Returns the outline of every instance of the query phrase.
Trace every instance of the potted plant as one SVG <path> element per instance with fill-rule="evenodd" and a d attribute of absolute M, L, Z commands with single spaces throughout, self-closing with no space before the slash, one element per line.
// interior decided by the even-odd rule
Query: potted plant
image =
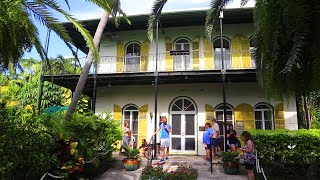
<path fill-rule="evenodd" d="M 226 152 L 222 152 L 221 155 L 222 159 L 221 160 L 223 164 L 224 171 L 225 173 L 230 175 L 234 175 L 239 173 L 239 153 L 236 151 L 228 151 Z"/>
<path fill-rule="evenodd" d="M 138 165 L 139 163 L 138 158 L 140 153 L 138 149 L 136 149 L 123 145 L 122 146 L 123 150 L 124 149 L 123 155 L 127 157 L 123 160 L 125 170 L 129 171 L 133 171 L 137 169 L 138 169 Z"/>

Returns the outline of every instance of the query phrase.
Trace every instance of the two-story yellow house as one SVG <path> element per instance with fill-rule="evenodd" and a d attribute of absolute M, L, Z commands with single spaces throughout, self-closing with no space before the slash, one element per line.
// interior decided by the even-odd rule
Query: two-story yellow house
<path fill-rule="evenodd" d="M 171 137 L 171 153 L 200 154 L 205 153 L 202 141 L 203 127 L 206 121 L 216 117 L 220 126 L 222 140 L 223 138 L 223 116 L 221 76 L 221 47 L 223 52 L 226 70 L 226 94 L 227 110 L 225 115 L 228 123 L 234 124 L 235 129 L 240 133 L 245 130 L 256 129 L 298 129 L 296 103 L 295 98 L 285 103 L 266 100 L 263 90 L 259 86 L 256 78 L 255 61 L 251 53 L 253 48 L 251 38 L 254 29 L 252 8 L 243 8 L 241 9 L 228 9 L 224 12 L 223 27 L 223 48 L 221 46 L 219 32 L 211 43 L 205 36 L 205 22 L 206 10 L 182 11 L 163 13 L 160 19 L 158 54 L 156 54 L 156 42 L 149 42 L 147 35 L 147 29 L 148 15 L 141 15 L 129 16 L 132 26 L 122 22 L 118 28 L 114 27 L 113 19 L 109 21 L 99 48 L 101 57 L 101 61 L 96 69 L 96 76 L 90 75 L 87 81 L 84 93 L 92 97 L 94 110 L 99 113 L 107 109 L 113 113 L 114 119 L 122 124 L 128 122 L 139 145 L 142 139 L 149 139 L 155 130 L 155 116 L 157 116 L 156 126 L 158 127 L 160 116 L 166 116 L 173 129 Z M 70 75 L 58 75 L 53 77 L 53 82 L 57 84 L 74 90 L 80 75 L 72 74 Z M 76 46 L 86 54 L 88 50 L 83 40 L 70 24 L 66 24 L 68 32 L 73 39 Z M 96 29 L 99 19 L 83 21 L 83 25 L 93 33 Z M 156 103 L 155 96 L 155 64 L 158 60 L 158 95 Z M 169 54 L 173 50 L 183 50 L 189 53 L 175 54 Z M 155 104 L 157 104 L 157 115 L 155 115 Z M 51 81 L 51 77 L 47 76 L 46 80 Z"/>

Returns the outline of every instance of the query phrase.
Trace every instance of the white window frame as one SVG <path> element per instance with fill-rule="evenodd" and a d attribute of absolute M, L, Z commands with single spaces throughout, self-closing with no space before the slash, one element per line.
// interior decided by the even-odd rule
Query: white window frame
<path fill-rule="evenodd" d="M 273 108 L 269 105 L 265 103 L 261 103 L 257 105 L 254 108 L 254 115 L 256 112 L 260 112 L 261 114 L 261 118 L 262 118 L 261 120 L 257 120 L 255 115 L 255 124 L 256 122 L 256 121 L 260 121 L 262 126 L 261 129 L 264 130 L 265 130 L 265 123 L 266 121 L 264 116 L 264 112 L 270 111 L 271 113 L 271 130 L 274 130 L 274 117 L 273 112 L 274 114 Z M 260 106 L 266 106 L 269 108 L 262 108 L 256 109 Z"/>

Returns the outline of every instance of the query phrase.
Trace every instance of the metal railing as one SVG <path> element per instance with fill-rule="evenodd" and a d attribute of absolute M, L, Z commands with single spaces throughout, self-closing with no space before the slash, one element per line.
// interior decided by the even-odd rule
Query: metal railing
<path fill-rule="evenodd" d="M 186 71 L 209 70 L 218 70 L 222 68 L 221 59 L 221 51 L 216 51 L 214 52 L 190 52 L 189 54 L 181 55 L 169 55 L 169 53 L 158 53 L 158 72 L 175 71 Z M 114 56 L 101 56 L 97 66 L 92 66 L 90 70 L 90 74 L 96 73 L 99 74 L 127 73 L 146 72 L 154 72 L 155 68 L 156 54 L 149 54 L 147 55 L 143 55 L 136 57 Z M 45 71 L 45 75 L 65 75 L 80 74 L 85 63 L 86 58 L 80 58 L 78 59 L 54 60 L 50 60 L 50 66 L 46 65 Z M 250 50 L 244 51 L 224 51 L 224 60 L 226 69 L 251 69 L 255 68 L 254 60 Z"/>

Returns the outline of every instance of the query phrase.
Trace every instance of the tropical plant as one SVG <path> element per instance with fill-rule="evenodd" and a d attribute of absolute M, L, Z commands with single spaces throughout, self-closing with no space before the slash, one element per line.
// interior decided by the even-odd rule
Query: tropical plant
<path fill-rule="evenodd" d="M 34 46 L 40 56 L 43 60 L 47 59 L 46 53 L 40 42 L 38 35 L 38 30 L 34 21 L 38 21 L 49 29 L 55 32 L 65 43 L 73 53 L 75 56 L 76 54 L 72 47 L 72 41 L 61 24 L 58 23 L 58 19 L 54 17 L 53 12 L 56 12 L 62 15 L 75 26 L 84 38 L 90 50 L 92 50 L 94 60 L 98 60 L 99 55 L 97 49 L 89 32 L 69 14 L 59 6 L 56 0 L 4 0 L 0 2 L 0 40 L 1 38 L 0 47 L 0 70 L 7 69 L 9 64 L 16 66 L 25 51 L 30 51 L 33 46 Z M 101 0 L 91 0 L 100 4 L 106 2 Z M 70 9 L 68 0 L 64 1 Z"/>
<path fill-rule="evenodd" d="M 53 142 L 51 136 L 44 131 L 44 127 L 40 122 L 37 114 L 30 110 L 16 107 L 7 107 L 4 103 L 0 103 L 0 134 L 1 138 L 0 145 L 0 154 L 1 158 L 0 165 L 0 175 L 1 179 L 40 179 L 42 175 L 50 169 L 50 167 L 55 166 L 56 157 L 50 153 L 50 147 Z"/>
<path fill-rule="evenodd" d="M 221 155 L 222 159 L 220 160 L 223 162 L 227 162 L 231 161 L 235 162 L 239 162 L 239 153 L 236 151 L 224 151 L 226 152 L 222 152 Z"/>
<path fill-rule="evenodd" d="M 90 0 L 105 10 L 105 11 L 101 18 L 96 30 L 94 37 L 94 43 L 97 48 L 99 44 L 104 30 L 108 21 L 109 17 L 109 15 L 113 16 L 115 19 L 115 23 L 116 27 L 120 24 L 117 18 L 117 14 L 121 14 L 126 19 L 127 23 L 131 24 L 130 23 L 130 21 L 126 18 L 126 14 L 122 11 L 121 6 L 120 0 Z M 70 119 L 72 114 L 75 112 L 77 104 L 79 100 L 85 85 L 87 77 L 88 77 L 89 71 L 92 64 L 92 57 L 94 52 L 90 49 L 89 52 L 86 58 L 86 61 L 81 74 L 78 81 L 76 88 L 73 95 L 71 103 L 66 114 L 65 119 L 68 120 Z"/>
<path fill-rule="evenodd" d="M 122 145 L 122 149 L 125 150 L 121 153 L 125 156 L 126 156 L 127 159 L 135 159 L 139 158 L 140 151 L 138 150 L 140 149 L 136 149 L 125 145 Z"/>

